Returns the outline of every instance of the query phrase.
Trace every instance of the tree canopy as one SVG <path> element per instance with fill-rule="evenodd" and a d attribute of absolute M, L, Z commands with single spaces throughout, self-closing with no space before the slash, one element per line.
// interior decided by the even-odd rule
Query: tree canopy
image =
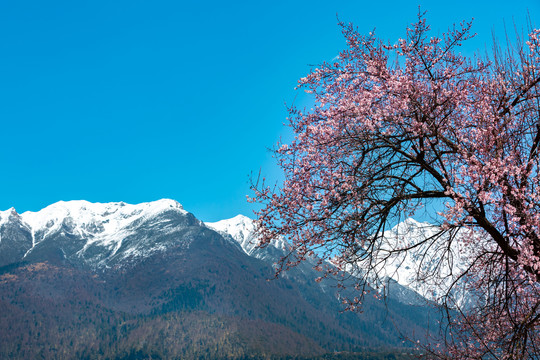
<path fill-rule="evenodd" d="M 311 93 L 316 103 L 312 109 L 290 108 L 289 125 L 296 136 L 291 142 L 278 144 L 274 154 L 285 176 L 283 184 L 275 188 L 263 183 L 254 184 L 254 200 L 265 205 L 258 213 L 257 227 L 262 246 L 279 237 L 287 238 L 291 246 L 290 254 L 281 261 L 277 272 L 292 267 L 316 254 L 321 277 L 353 275 L 358 297 L 345 299 L 349 309 L 357 308 L 370 288 L 384 289 L 388 263 L 421 250 L 416 269 L 416 280 L 444 290 L 438 301 L 448 310 L 449 324 L 438 344 L 434 338 L 428 349 L 432 355 L 442 358 L 477 359 L 539 359 L 540 355 L 540 182 L 538 147 L 540 140 L 540 29 L 531 29 L 526 39 L 518 38 L 503 49 L 495 43 L 490 56 L 466 56 L 460 53 L 460 46 L 471 37 L 471 23 L 463 22 L 439 36 L 431 35 L 423 13 L 419 19 L 407 29 L 405 37 L 394 42 L 386 42 L 372 33 L 362 35 L 350 24 L 340 23 L 348 45 L 335 61 L 322 64 L 299 81 L 299 88 Z M 429 235 L 399 240 L 386 235 L 395 224 L 416 214 L 431 202 L 436 202 L 439 208 Z M 453 291 L 460 283 L 475 300 L 466 307 L 461 305 Z M 452 266 L 459 259 L 463 266 Z"/>

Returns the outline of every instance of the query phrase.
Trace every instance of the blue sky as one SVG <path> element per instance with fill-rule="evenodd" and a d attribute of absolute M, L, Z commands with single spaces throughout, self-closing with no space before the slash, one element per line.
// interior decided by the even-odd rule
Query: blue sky
<path fill-rule="evenodd" d="M 291 104 L 298 94 L 293 90 L 297 80 L 308 72 L 311 66 L 334 58 L 345 45 L 336 18 L 353 23 L 366 33 L 376 27 L 378 35 L 393 40 L 403 35 L 406 26 L 415 20 L 418 3 L 428 12 L 428 20 L 435 31 L 442 31 L 456 22 L 475 18 L 473 29 L 479 35 L 462 50 L 467 52 L 490 47 L 492 30 L 500 37 L 504 36 L 504 27 L 524 26 L 528 10 L 534 23 L 540 26 L 540 1 L 418 1 L 236 1 L 51 1 L 5 1 L 0 3 L 0 146 L 0 209 L 15 207 L 19 212 L 37 210 L 56 201 L 82 199 L 97 202 L 122 201 L 133 203 L 169 198 L 176 199 L 202 220 L 215 221 L 241 213 L 251 216 L 253 205 L 246 203 L 251 172 L 279 181 L 279 173 L 268 151 L 280 138 L 289 139 L 290 134 L 284 125 L 287 114 L 285 104 Z M 307 100 L 299 93 L 297 105 Z"/>

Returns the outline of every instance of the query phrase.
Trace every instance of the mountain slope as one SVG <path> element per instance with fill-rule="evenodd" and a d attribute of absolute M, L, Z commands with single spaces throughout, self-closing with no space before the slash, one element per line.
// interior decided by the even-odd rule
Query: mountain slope
<path fill-rule="evenodd" d="M 428 322 L 425 309 L 391 301 L 386 304 L 371 299 L 367 301 L 364 314 L 341 313 L 334 288 L 314 282 L 310 266 L 283 279 L 268 281 L 273 275 L 271 260 L 284 250 L 273 246 L 262 249 L 252 249 L 250 257 L 232 236 L 212 230 L 171 199 L 152 203 L 130 205 L 122 203 L 96 204 L 80 201 L 54 204 L 37 213 L 17 214 L 13 209 L 0 213 L 0 258 L 3 266 L 0 270 L 0 325 L 0 333 L 9 335 L 0 340 L 0 358 L 82 358 L 106 354 L 113 359 L 143 354 L 168 358 L 215 358 L 220 349 L 234 358 L 267 354 L 278 356 L 311 356 L 334 350 L 351 351 L 369 348 L 402 346 L 399 332 L 420 336 Z"/>
<path fill-rule="evenodd" d="M 213 223 L 204 223 L 209 227 L 215 229 L 225 236 L 229 236 L 237 242 L 247 254 L 265 261 L 270 264 L 274 264 L 287 255 L 287 246 L 283 240 L 272 241 L 269 245 L 263 248 L 257 248 L 258 243 L 255 232 L 255 226 L 253 220 L 243 215 L 238 215 L 232 218 Z M 414 287 L 414 260 L 407 262 L 392 262 L 388 268 L 380 271 L 387 275 L 386 290 L 390 298 L 408 305 L 426 305 L 427 291 L 423 291 L 422 296 L 417 290 L 425 290 L 419 286 Z M 310 282 L 321 275 L 313 269 L 317 261 L 308 259 L 293 269 L 283 273 L 282 276 L 287 277 L 303 278 L 303 282 Z M 386 236 L 403 236 L 405 229 L 409 230 L 406 234 L 413 238 L 425 235 L 421 230 L 423 225 L 410 218 L 395 228 L 394 228 L 394 233 L 389 232 Z M 332 291 L 326 282 L 321 282 L 319 291 L 325 292 Z"/>

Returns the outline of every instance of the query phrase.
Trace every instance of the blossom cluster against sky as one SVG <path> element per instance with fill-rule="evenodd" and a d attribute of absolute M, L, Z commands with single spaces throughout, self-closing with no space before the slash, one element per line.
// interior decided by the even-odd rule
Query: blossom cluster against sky
<path fill-rule="evenodd" d="M 392 41 L 404 36 L 404 28 L 415 20 L 419 5 L 428 12 L 427 18 L 435 32 L 442 32 L 454 23 L 474 18 L 473 30 L 479 35 L 463 47 L 464 52 L 489 50 L 493 34 L 504 41 L 505 30 L 525 30 L 528 14 L 533 23 L 540 27 L 540 4 L 536 1 L 418 1 L 274 1 L 270 2 L 248 1 L 225 2 L 217 1 L 34 1 L 1 2 L 0 7 L 0 99 L 1 143 L 0 210 L 15 207 L 17 211 L 36 210 L 59 200 L 83 199 L 95 202 L 123 201 L 133 203 L 172 197 L 202 220 L 215 221 L 242 213 L 250 216 L 254 205 L 246 203 L 250 174 L 262 174 L 275 182 L 280 176 L 268 150 L 281 138 L 286 140 L 290 135 L 286 128 L 286 104 L 309 105 L 309 98 L 294 89 L 297 80 L 319 63 L 333 59 L 345 45 L 336 19 L 356 24 L 361 31 L 369 32 L 375 28 L 378 34 Z"/>

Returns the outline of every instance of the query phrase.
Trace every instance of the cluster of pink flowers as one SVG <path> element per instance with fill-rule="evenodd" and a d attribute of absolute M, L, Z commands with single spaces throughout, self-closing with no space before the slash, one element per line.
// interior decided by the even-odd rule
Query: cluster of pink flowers
<path fill-rule="evenodd" d="M 451 233 L 459 229 L 470 229 L 470 236 L 435 236 L 392 250 L 406 252 L 422 243 L 432 242 L 440 253 L 440 262 L 451 261 L 455 248 L 451 242 L 458 242 L 469 258 L 469 265 L 458 274 L 444 275 L 467 280 L 467 285 L 479 299 L 471 309 L 457 309 L 450 321 L 450 332 L 442 339 L 445 346 L 433 344 L 432 353 L 442 358 L 479 359 L 485 358 L 516 359 L 538 357 L 540 341 L 540 176 L 538 149 L 540 137 L 540 30 L 531 31 L 525 46 L 512 52 L 495 51 L 492 59 L 468 58 L 456 51 L 470 36 L 471 23 L 463 23 L 439 37 L 430 37 L 425 18 L 421 17 L 408 29 L 406 37 L 392 44 L 381 41 L 372 33 L 364 37 L 350 25 L 341 23 L 348 46 L 334 63 L 325 63 L 298 82 L 300 87 L 313 95 L 316 105 L 310 110 L 291 108 L 289 121 L 296 138 L 289 144 L 280 144 L 274 153 L 285 174 L 285 182 L 276 190 L 261 184 L 254 187 L 256 194 L 253 200 L 266 205 L 258 214 L 257 226 L 262 246 L 281 236 L 290 242 L 291 252 L 280 264 L 278 272 L 316 255 L 321 278 L 354 274 L 357 278 L 358 298 L 345 301 L 351 309 L 361 304 L 364 293 L 381 281 L 380 270 L 386 259 L 384 231 L 401 219 L 411 216 L 431 202 L 439 204 L 440 233 Z M 451 307 L 453 299 L 448 291 L 446 304 Z"/>

